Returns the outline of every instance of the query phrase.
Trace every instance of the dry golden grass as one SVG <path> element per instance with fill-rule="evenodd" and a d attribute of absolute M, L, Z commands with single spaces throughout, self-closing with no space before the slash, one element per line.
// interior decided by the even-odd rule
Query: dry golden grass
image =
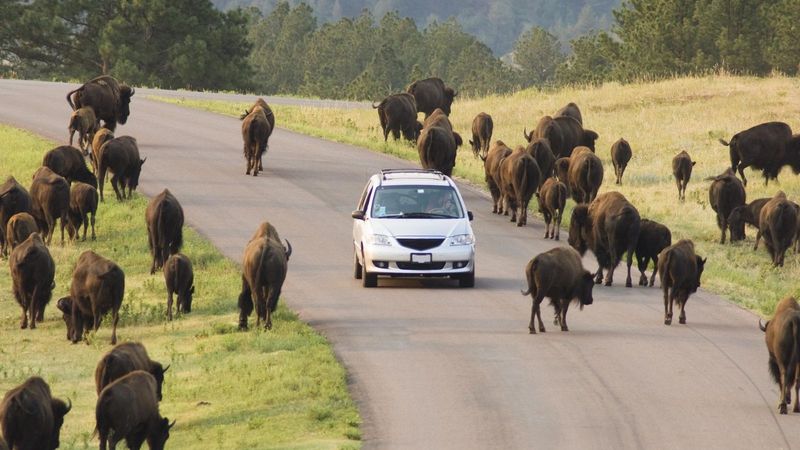
<path fill-rule="evenodd" d="M 797 294 L 800 275 L 800 256 L 789 255 L 784 268 L 772 269 L 766 250 L 751 251 L 755 230 L 748 229 L 748 240 L 742 245 L 718 245 L 720 233 L 708 201 L 709 182 L 703 179 L 723 172 L 730 164 L 728 149 L 717 142 L 718 138 L 728 139 L 737 132 L 766 121 L 784 121 L 800 132 L 800 79 L 786 77 L 754 78 L 720 75 L 625 85 L 610 83 L 598 88 L 571 88 L 550 92 L 527 90 L 512 94 L 476 99 L 459 99 L 453 106 L 452 123 L 468 142 L 473 116 L 482 111 L 492 115 L 494 123 L 493 140 L 500 139 L 512 147 L 524 143 L 523 128 L 531 129 L 542 115 L 551 114 L 572 100 L 581 107 L 586 127 L 600 133 L 595 147 L 605 166 L 604 184 L 600 191 L 619 190 L 638 208 L 642 216 L 664 223 L 673 230 L 673 240 L 688 238 L 695 240 L 699 253 L 709 259 L 703 281 L 704 287 L 764 314 L 771 314 L 777 301 L 784 296 Z M 353 110 L 274 106 L 279 126 L 416 160 L 416 147 L 401 141 L 384 143 L 376 112 L 371 109 Z M 759 172 L 748 171 L 747 200 L 773 195 L 780 188 L 795 200 L 800 200 L 800 180 L 787 167 L 775 183 L 765 186 Z M 697 161 L 684 203 L 680 203 L 671 173 L 671 159 L 684 149 Z M 634 154 L 621 185 L 616 187 L 610 157 L 610 146 L 622 136 L 630 142 Z M 482 161 L 474 158 L 468 144 L 460 149 L 454 175 L 483 185 Z M 246 105 L 218 102 L 193 102 L 181 100 L 177 103 L 235 115 Z"/>

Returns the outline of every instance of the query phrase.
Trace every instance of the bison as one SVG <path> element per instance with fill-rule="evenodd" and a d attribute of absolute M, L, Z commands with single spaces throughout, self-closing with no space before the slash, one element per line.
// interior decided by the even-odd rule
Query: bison
<path fill-rule="evenodd" d="M 783 266 L 785 253 L 791 246 L 797 233 L 798 221 L 798 213 L 796 205 L 787 200 L 785 193 L 781 191 L 766 203 L 760 211 L 759 220 L 759 227 L 754 248 L 757 249 L 760 238 L 763 237 L 774 266 Z"/>
<path fill-rule="evenodd" d="M 658 263 L 658 257 L 661 251 L 672 244 L 671 230 L 664 225 L 654 221 L 646 219 L 641 219 L 640 232 L 636 249 L 636 257 L 640 274 L 639 286 L 648 286 L 648 279 L 645 273 L 651 260 L 653 261 L 653 270 L 649 282 L 651 288 L 654 284 Z"/>
<path fill-rule="evenodd" d="M 433 112 L 425 121 L 417 145 L 421 164 L 423 168 L 439 170 L 445 175 L 450 176 L 455 165 L 457 147 L 462 144 L 461 136 L 457 133 L 453 132 L 452 126 L 447 116 L 441 109 Z"/>
<path fill-rule="evenodd" d="M 178 300 L 176 309 L 178 313 L 190 313 L 194 292 L 192 263 L 188 257 L 179 253 L 170 256 L 164 264 L 164 274 L 167 291 L 167 305 L 168 317 L 170 321 L 173 319 L 172 311 L 173 299 L 173 294 L 177 293 Z"/>
<path fill-rule="evenodd" d="M 503 213 L 503 202 L 502 193 L 500 189 L 501 182 L 500 177 L 500 167 L 503 160 L 513 152 L 503 141 L 497 140 L 489 150 L 486 157 L 482 157 L 484 163 L 485 173 L 485 177 L 493 202 L 493 213 Z"/>
<path fill-rule="evenodd" d="M 686 188 L 691 177 L 692 170 L 696 162 L 691 160 L 690 156 L 686 151 L 682 151 L 674 157 L 672 161 L 672 170 L 678 190 L 679 200 L 685 201 L 685 194 Z"/>
<path fill-rule="evenodd" d="M 291 244 L 287 240 L 285 248 L 279 241 L 265 237 L 260 237 L 249 242 L 245 249 L 243 261 L 242 291 L 239 296 L 238 304 L 240 311 L 239 328 L 243 330 L 248 328 L 247 320 L 254 307 L 254 295 L 257 318 L 257 327 L 263 319 L 266 330 L 272 328 L 271 314 L 276 310 L 283 283 L 287 273 L 288 261 L 292 251 Z"/>
<path fill-rule="evenodd" d="M 50 244 L 54 233 L 56 220 L 60 220 L 61 238 L 61 243 L 64 244 L 64 232 L 67 222 L 69 208 L 70 194 L 69 184 L 66 179 L 46 167 L 41 167 L 35 174 L 30 190 L 33 205 L 32 214 L 36 219 L 38 227 L 42 232 L 47 244 Z"/>
<path fill-rule="evenodd" d="M 709 192 L 709 199 L 712 209 L 716 212 L 718 225 L 721 230 L 721 236 L 720 243 L 724 245 L 726 238 L 726 233 L 728 226 L 728 218 L 734 208 L 744 205 L 746 200 L 746 193 L 741 181 L 736 178 L 732 169 L 728 169 L 723 173 L 709 180 L 713 180 Z"/>
<path fill-rule="evenodd" d="M 780 414 L 787 414 L 788 404 L 791 404 L 791 391 L 794 386 L 795 394 L 794 413 L 800 413 L 800 382 L 798 378 L 800 374 L 800 306 L 793 297 L 787 297 L 776 305 L 774 317 L 762 326 L 759 321 L 759 328 L 765 332 L 765 340 L 769 355 L 768 365 L 772 379 L 780 386 L 778 410 Z"/>
<path fill-rule="evenodd" d="M 99 436 L 101 450 L 105 450 L 108 444 L 114 450 L 119 441 L 125 440 L 128 448 L 138 450 L 146 440 L 151 450 L 163 450 L 169 437 L 169 431 L 175 422 L 170 423 L 168 419 L 161 416 L 159 412 L 156 379 L 149 373 L 142 370 L 135 370 L 109 384 L 99 394 L 96 406 L 96 431 Z"/>
<path fill-rule="evenodd" d="M 373 104 L 373 108 L 377 109 L 378 114 L 385 141 L 387 141 L 389 132 L 391 132 L 395 140 L 399 140 L 401 132 L 404 138 L 412 142 L 416 142 L 423 125 L 417 120 L 417 110 L 414 98 L 410 93 L 399 93 L 388 96 L 381 102 L 377 105 Z"/>
<path fill-rule="evenodd" d="M 640 232 L 641 220 L 637 209 L 619 192 L 608 192 L 600 195 L 589 205 L 577 205 L 573 210 L 569 231 L 568 243 L 582 255 L 590 248 L 595 255 L 599 266 L 596 275 L 596 283 L 602 283 L 604 269 L 608 270 L 605 280 L 605 286 L 612 286 L 614 270 L 619 263 L 623 254 L 627 252 L 627 272 L 626 287 L 632 287 L 631 270 L 633 256 Z"/>
<path fill-rule="evenodd" d="M 0 404 L 0 421 L 2 428 L 2 434 L 9 449 L 16 450 L 51 450 L 60 447 L 60 431 L 64 420 L 64 416 L 69 413 L 72 407 L 71 401 L 65 402 L 52 396 L 49 385 L 41 378 L 33 375 L 20 385 L 8 391 Z"/>
<path fill-rule="evenodd" d="M 85 83 L 80 87 L 68 93 L 66 99 L 72 110 L 77 110 L 86 106 L 92 107 L 98 121 L 103 120 L 105 128 L 114 131 L 118 123 L 125 125 L 130 113 L 129 105 L 131 97 L 135 94 L 135 90 L 127 85 L 119 83 L 115 78 L 104 74 Z"/>
<path fill-rule="evenodd" d="M 99 329 L 101 318 L 111 310 L 113 323 L 111 344 L 117 344 L 116 330 L 119 319 L 119 310 L 123 301 L 125 286 L 125 276 L 122 270 L 116 263 L 99 255 L 91 250 L 86 250 L 80 255 L 73 272 L 69 300 L 71 307 L 68 335 L 74 344 L 84 337 L 84 333 L 89 331 L 89 326 L 84 332 L 84 321 L 89 317 L 93 322 L 93 328 L 95 332 Z"/>
<path fill-rule="evenodd" d="M 458 94 L 452 88 L 446 87 L 444 83 L 440 78 L 434 77 L 415 81 L 407 88 L 407 92 L 412 95 L 415 99 L 417 110 L 425 114 L 426 120 L 437 109 L 441 109 L 445 115 L 449 116 L 454 98 Z"/>
<path fill-rule="evenodd" d="M 573 200 L 577 203 L 589 203 L 595 199 L 603 180 L 603 170 L 602 161 L 587 147 L 578 146 L 575 150 L 570 158 L 567 174 L 567 184 Z"/>
<path fill-rule="evenodd" d="M 555 113 L 553 117 L 570 117 L 572 118 L 582 125 L 583 125 L 581 112 L 578 106 L 574 102 L 570 102 Z"/>
<path fill-rule="evenodd" d="M 582 311 L 584 305 L 589 305 L 593 303 L 592 291 L 594 284 L 592 274 L 583 268 L 581 257 L 573 248 L 557 247 L 534 257 L 527 265 L 525 270 L 528 286 L 527 291 L 522 291 L 522 295 L 532 295 L 532 308 L 529 329 L 529 334 L 536 334 L 535 323 L 535 318 L 538 318 L 539 332 L 546 332 L 541 316 L 540 304 L 545 297 L 550 297 L 550 303 L 555 309 L 554 325 L 560 325 L 562 331 L 569 331 L 566 320 L 567 311 L 570 303 L 574 300 L 578 300 Z"/>
<path fill-rule="evenodd" d="M 59 146 L 49 151 L 44 155 L 42 165 L 49 168 L 55 173 L 63 177 L 69 182 L 79 181 L 97 187 L 97 177 L 87 168 L 85 159 L 81 151 L 74 147 L 70 146 Z"/>
<path fill-rule="evenodd" d="M 249 113 L 256 107 L 261 107 L 264 111 L 270 126 L 270 129 L 274 131 L 275 127 L 275 117 L 273 112 L 270 106 L 266 102 L 263 98 L 258 98 L 250 109 L 246 109 L 242 115 L 240 115 L 240 120 L 244 120 Z"/>
<path fill-rule="evenodd" d="M 5 235 L 2 231 L 7 229 L 7 225 L 11 217 L 18 213 L 24 212 L 32 214 L 33 210 L 32 203 L 32 199 L 29 193 L 22 185 L 18 183 L 14 177 L 9 177 L 0 187 L 0 252 L 3 256 L 7 255 L 7 243 L 5 239 Z"/>
<path fill-rule="evenodd" d="M 621 185 L 624 172 L 632 156 L 632 150 L 628 142 L 625 139 L 621 138 L 613 144 L 611 148 L 611 157 L 614 168 L 616 179 L 616 184 Z"/>
<path fill-rule="evenodd" d="M 39 233 L 33 233 L 23 242 L 14 248 L 10 255 L 9 260 L 14 297 L 22 308 L 22 314 L 20 322 L 20 328 L 27 328 L 29 321 L 31 330 L 36 328 L 36 322 L 43 321 L 45 308 L 51 299 L 52 289 L 54 288 L 55 264 Z"/>
<path fill-rule="evenodd" d="M 523 134 L 527 142 L 537 138 L 547 139 L 553 152 L 556 157 L 567 157 L 571 156 L 574 148 L 580 146 L 588 147 L 593 153 L 595 148 L 595 142 L 599 137 L 597 133 L 591 130 L 584 129 L 580 123 L 571 117 L 558 117 L 544 116 L 539 122 L 534 130 L 530 134 L 525 129 Z"/>
<path fill-rule="evenodd" d="M 528 143 L 526 150 L 536 160 L 541 172 L 540 186 L 548 178 L 552 177 L 556 159 L 546 139 L 535 139 Z"/>
<path fill-rule="evenodd" d="M 151 274 L 154 274 L 157 269 L 161 269 L 170 255 L 178 252 L 182 245 L 182 229 L 184 221 L 183 210 L 178 200 L 166 189 L 150 201 L 146 209 L 145 216 L 148 234 L 148 243 L 152 257 Z"/>
<path fill-rule="evenodd" d="M 80 227 L 83 226 L 83 234 L 82 241 L 86 240 L 87 229 L 90 223 L 92 232 L 91 236 L 92 240 L 96 240 L 95 227 L 95 217 L 98 205 L 98 194 L 95 188 L 85 183 L 77 182 L 72 187 L 70 194 L 70 198 L 68 218 L 68 232 L 70 239 L 77 239 L 80 231 Z"/>
<path fill-rule="evenodd" d="M 488 114 L 481 112 L 473 119 L 472 126 L 472 140 L 468 141 L 471 145 L 475 157 L 481 156 L 484 160 L 488 153 L 491 142 L 491 139 L 493 131 L 493 122 L 492 117 Z"/>
<path fill-rule="evenodd" d="M 91 153 L 88 155 L 95 174 L 97 174 L 98 170 L 100 155 L 100 150 L 105 143 L 113 139 L 114 139 L 114 133 L 105 128 L 100 128 L 94 135 L 91 145 Z"/>
<path fill-rule="evenodd" d="M 665 317 L 664 321 L 665 325 L 671 325 L 673 314 L 673 305 L 676 300 L 680 309 L 679 324 L 686 324 L 685 306 L 689 296 L 700 287 L 700 281 L 706 260 L 695 254 L 694 244 L 691 240 L 683 239 L 661 251 L 658 257 L 657 270 L 661 281 L 664 298 Z"/>
<path fill-rule="evenodd" d="M 542 213 L 546 223 L 545 239 L 551 238 L 555 240 L 560 240 L 560 227 L 563 213 L 567 197 L 567 189 L 565 184 L 550 176 L 543 184 L 540 190 L 538 198 L 539 204 L 539 211 Z M 551 221 L 553 225 L 551 231 Z"/>
<path fill-rule="evenodd" d="M 738 171 L 746 187 L 747 181 L 744 172 L 744 168 L 751 167 L 761 170 L 767 184 L 770 179 L 776 179 L 782 168 L 786 165 L 790 165 L 795 174 L 800 173 L 800 136 L 793 136 L 789 125 L 782 122 L 768 122 L 750 128 L 734 135 L 729 142 L 719 138 L 720 143 L 729 147 L 729 151 L 732 171 Z"/>
<path fill-rule="evenodd" d="M 69 146 L 73 145 L 74 134 L 78 132 L 79 138 L 78 142 L 80 149 L 84 155 L 88 154 L 87 149 L 91 143 L 98 127 L 98 122 L 94 112 L 91 106 L 85 106 L 74 111 L 71 115 L 68 127 L 69 134 Z"/>
<path fill-rule="evenodd" d="M 257 176 L 259 171 L 263 170 L 261 161 L 263 154 L 267 152 L 268 146 L 268 140 L 272 132 L 264 109 L 259 106 L 254 106 L 250 112 L 242 121 L 243 152 L 247 163 L 246 171 L 246 175 L 249 175 L 252 169 L 253 176 Z"/>
<path fill-rule="evenodd" d="M 537 191 L 540 183 L 541 173 L 535 159 L 522 147 L 518 147 L 512 154 L 502 160 L 500 167 L 500 188 L 505 200 L 505 211 L 511 210 L 511 222 L 516 222 L 519 227 L 527 224 L 527 212 L 530 199 Z"/>
<path fill-rule="evenodd" d="M 279 241 L 281 240 L 276 228 L 269 221 L 263 221 L 256 230 L 254 234 L 250 239 L 250 241 L 260 238 L 264 237 L 275 240 Z"/>
<path fill-rule="evenodd" d="M 568 174 L 569 168 L 570 158 L 567 157 L 557 158 L 554 164 L 554 173 L 558 180 L 566 184 L 568 183 Z"/>
<path fill-rule="evenodd" d="M 745 239 L 745 224 L 749 224 L 759 229 L 759 224 L 760 212 L 763 206 L 772 199 L 768 197 L 754 200 L 747 204 L 733 208 L 728 218 L 727 223 L 730 230 L 730 242 L 740 241 Z"/>
<path fill-rule="evenodd" d="M 34 217 L 28 213 L 22 212 L 24 213 L 18 213 L 11 217 L 6 228 L 6 241 L 5 241 L 12 251 L 17 245 L 18 245 L 25 241 L 30 235 L 39 231 Z"/>
<path fill-rule="evenodd" d="M 106 386 L 128 374 L 137 370 L 142 370 L 152 375 L 156 381 L 156 392 L 158 401 L 162 400 L 162 387 L 164 379 L 164 373 L 169 369 L 169 365 L 165 367 L 160 363 L 151 359 L 143 345 L 137 342 L 125 342 L 114 347 L 103 356 L 96 366 L 95 375 L 96 388 L 98 396 Z"/>
<path fill-rule="evenodd" d="M 106 173 L 110 170 L 113 174 L 111 183 L 118 200 L 122 201 L 125 197 L 125 188 L 128 188 L 128 198 L 132 198 L 132 193 L 138 186 L 142 166 L 147 158 L 140 159 L 137 140 L 129 136 L 121 136 L 110 140 L 103 144 L 99 151 L 98 162 L 98 179 L 100 200 L 104 202 L 103 190 Z"/>

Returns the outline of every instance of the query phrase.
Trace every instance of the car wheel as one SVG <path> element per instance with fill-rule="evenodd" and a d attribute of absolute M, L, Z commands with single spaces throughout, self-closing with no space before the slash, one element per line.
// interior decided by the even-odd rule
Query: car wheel
<path fill-rule="evenodd" d="M 459 287 L 466 288 L 470 288 L 474 287 L 475 283 L 475 274 L 474 270 L 466 274 L 462 275 L 459 279 Z"/>
<path fill-rule="evenodd" d="M 377 274 L 369 273 L 367 272 L 365 267 L 362 265 L 362 283 L 363 287 L 368 288 L 377 287 L 377 278 L 378 278 Z"/>
<path fill-rule="evenodd" d="M 354 251 L 354 278 L 357 279 L 362 279 L 362 267 L 358 260 L 357 255 Z"/>

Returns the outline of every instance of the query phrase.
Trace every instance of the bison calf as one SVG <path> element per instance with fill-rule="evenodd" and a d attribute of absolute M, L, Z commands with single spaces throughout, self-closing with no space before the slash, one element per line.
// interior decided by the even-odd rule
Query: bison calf
<path fill-rule="evenodd" d="M 167 306 L 168 318 L 171 322 L 173 318 L 172 310 L 173 300 L 173 294 L 177 294 L 178 299 L 176 311 L 179 313 L 190 313 L 191 309 L 192 299 L 194 292 L 192 263 L 187 256 L 178 253 L 170 256 L 164 265 L 164 274 L 167 291 Z"/>
<path fill-rule="evenodd" d="M 164 379 L 164 373 L 169 369 L 169 365 L 164 368 L 161 363 L 151 360 L 143 344 L 136 342 L 126 342 L 116 346 L 103 356 L 96 367 L 95 374 L 97 392 L 98 396 L 104 388 L 116 380 L 136 370 L 142 370 L 151 374 L 156 382 L 156 392 L 158 400 L 162 400 L 162 387 Z"/>
<path fill-rule="evenodd" d="M 127 198 L 132 198 L 132 193 L 138 186 L 142 166 L 147 158 L 141 160 L 136 139 L 129 136 L 121 136 L 108 141 L 99 149 L 98 164 L 98 181 L 100 200 L 104 201 L 103 192 L 106 173 L 110 170 L 113 174 L 111 181 L 112 186 L 119 202 L 126 198 L 125 191 L 126 186 L 128 190 Z"/>
<path fill-rule="evenodd" d="M 69 206 L 69 183 L 61 176 L 46 167 L 41 167 L 36 171 L 30 190 L 33 206 L 32 215 L 37 219 L 37 225 L 42 232 L 47 244 L 50 245 L 55 229 L 56 220 L 60 221 L 61 237 L 61 243 L 64 244 L 64 231 L 67 221 Z"/>
<path fill-rule="evenodd" d="M 511 210 L 511 222 L 516 222 L 519 227 L 527 224 L 527 211 L 530 200 L 539 187 L 541 175 L 537 162 L 523 147 L 519 147 L 501 162 L 500 169 L 501 191 L 505 201 L 505 211 Z"/>
<path fill-rule="evenodd" d="M 539 166 L 541 173 L 541 177 L 540 186 L 547 178 L 552 177 L 556 159 L 546 139 L 534 139 L 526 146 L 526 151 L 533 156 Z"/>
<path fill-rule="evenodd" d="M 781 191 L 768 201 L 760 211 L 759 224 L 759 230 L 756 239 L 754 250 L 757 249 L 760 238 L 763 237 L 774 266 L 783 266 L 785 253 L 791 246 L 797 233 L 798 221 L 798 213 L 795 204 L 787 200 L 785 193 Z"/>
<path fill-rule="evenodd" d="M 485 171 L 485 177 L 493 202 L 493 213 L 502 213 L 503 207 L 502 193 L 500 188 L 501 184 L 500 175 L 500 166 L 504 158 L 510 155 L 512 151 L 503 141 L 497 140 L 490 149 L 486 157 L 480 157 L 483 159 Z"/>
<path fill-rule="evenodd" d="M 0 252 L 3 256 L 7 255 L 7 245 L 4 232 L 11 217 L 18 213 L 24 212 L 33 214 L 31 195 L 28 192 L 22 185 L 18 183 L 14 177 L 9 177 L 0 187 Z"/>
<path fill-rule="evenodd" d="M 2 434 L 9 449 L 51 450 L 60 447 L 60 431 L 66 414 L 70 412 L 72 405 L 52 396 L 49 385 L 41 378 L 33 375 L 20 385 L 10 390 L 6 393 L 0 406 L 0 420 L 2 427 Z"/>
<path fill-rule="evenodd" d="M 93 138 L 98 126 L 98 122 L 92 106 L 84 106 L 74 111 L 71 115 L 68 127 L 69 135 L 69 146 L 73 145 L 74 134 L 78 131 L 78 143 L 81 151 L 87 155 L 87 149 Z"/>
<path fill-rule="evenodd" d="M 529 329 L 530 334 L 536 334 L 535 323 L 535 318 L 538 318 L 539 332 L 546 332 L 541 316 L 540 304 L 545 297 L 549 297 L 552 305 L 555 309 L 554 325 L 560 325 L 562 331 L 568 331 L 566 319 L 567 311 L 571 301 L 578 300 L 581 308 L 593 302 L 592 292 L 594 284 L 592 274 L 583 268 L 580 255 L 573 248 L 557 247 L 546 252 L 539 254 L 528 263 L 525 270 L 528 284 L 528 291 L 522 291 L 522 295 L 532 295 L 532 308 Z"/>
<path fill-rule="evenodd" d="M 85 183 L 77 182 L 72 187 L 70 194 L 70 200 L 68 218 L 68 232 L 70 239 L 77 239 L 82 225 L 83 229 L 83 235 L 82 240 L 85 241 L 89 224 L 91 224 L 91 239 L 96 240 L 95 227 L 95 217 L 97 210 L 99 197 L 96 189 L 90 185 Z"/>
<path fill-rule="evenodd" d="M 73 272 L 70 293 L 71 310 L 68 334 L 74 344 L 84 336 L 84 321 L 90 317 L 93 322 L 93 331 L 98 331 L 103 315 L 110 311 L 112 315 L 113 325 L 111 343 L 116 344 L 116 330 L 119 319 L 119 310 L 124 297 L 125 281 L 125 274 L 118 265 L 88 249 L 80 255 Z M 90 329 L 86 326 L 86 333 Z"/>
<path fill-rule="evenodd" d="M 414 98 L 411 94 L 405 93 L 398 93 L 386 97 L 382 102 L 377 105 L 373 105 L 377 110 L 384 137 L 384 141 L 387 141 L 389 132 L 391 132 L 395 140 L 399 140 L 401 131 L 405 139 L 415 143 L 423 126 L 417 119 L 417 110 Z"/>
<path fill-rule="evenodd" d="M 616 184 L 621 185 L 624 172 L 632 156 L 632 150 L 628 142 L 625 139 L 621 138 L 613 144 L 611 148 L 611 157 L 614 168 L 616 179 Z"/>
<path fill-rule="evenodd" d="M 662 286 L 664 297 L 665 318 L 664 323 L 670 326 L 673 315 L 673 305 L 676 300 L 680 308 L 679 323 L 686 324 L 685 307 L 689 296 L 700 287 L 700 281 L 706 260 L 695 254 L 693 241 L 684 239 L 664 249 L 659 255 L 657 267 Z"/>
<path fill-rule="evenodd" d="M 114 133 L 110 130 L 106 128 L 100 128 L 95 134 L 92 140 L 91 147 L 91 153 L 88 155 L 94 171 L 97 175 L 100 156 L 100 150 L 105 143 L 113 139 L 114 139 Z"/>
<path fill-rule="evenodd" d="M 653 270 L 649 282 L 649 286 L 653 287 L 657 271 L 658 261 L 658 256 L 662 250 L 672 245 L 671 232 L 665 225 L 646 219 L 642 219 L 640 228 L 640 232 L 636 249 L 636 257 L 640 274 L 639 286 L 648 286 L 648 279 L 645 273 L 651 260 L 653 261 Z"/>
<path fill-rule="evenodd" d="M 732 169 L 727 169 L 725 172 L 711 179 L 713 181 L 710 187 L 709 194 L 709 199 L 712 209 L 716 212 L 718 225 L 721 230 L 721 236 L 720 243 L 724 245 L 726 238 L 726 233 L 728 226 L 728 218 L 733 209 L 737 207 L 745 204 L 746 194 L 742 183 L 735 175 Z"/>
<path fill-rule="evenodd" d="M 101 450 L 105 450 L 108 444 L 113 450 L 119 441 L 125 440 L 129 449 L 139 449 L 146 439 L 150 450 L 160 450 L 164 448 L 174 422 L 170 423 L 167 418 L 162 418 L 159 412 L 156 380 L 151 374 L 141 370 L 136 370 L 118 379 L 103 389 L 98 398 L 96 406 L 96 430 L 99 436 Z"/>
<path fill-rule="evenodd" d="M 36 323 L 43 320 L 45 307 L 49 303 L 54 286 L 55 264 L 47 248 L 38 233 L 33 233 L 21 244 L 12 251 L 9 259 L 14 297 L 22 308 L 22 316 L 20 322 L 20 328 L 26 328 L 30 322 L 31 329 L 36 329 Z"/>
<path fill-rule="evenodd" d="M 539 211 L 542 213 L 546 223 L 545 239 L 552 238 L 556 240 L 560 240 L 560 227 L 567 196 L 567 189 L 565 184 L 551 177 L 545 181 L 540 190 L 538 199 L 539 203 Z"/>
<path fill-rule="evenodd" d="M 567 176 L 567 183 L 573 199 L 576 203 L 588 203 L 594 200 L 598 192 L 603 180 L 603 168 L 602 161 L 588 147 L 580 146 L 575 148 L 569 160 Z"/>
<path fill-rule="evenodd" d="M 156 270 L 162 268 L 169 255 L 177 253 L 182 246 L 182 229 L 184 221 L 184 215 L 181 205 L 167 188 L 150 201 L 147 207 L 145 216 L 148 235 L 148 242 L 152 258 L 150 274 L 154 274 Z"/>
<path fill-rule="evenodd" d="M 761 210 L 764 206 L 772 198 L 759 198 L 745 205 L 735 207 L 731 212 L 727 221 L 730 232 L 730 242 L 745 240 L 746 237 L 745 232 L 745 224 L 749 224 L 759 229 L 759 220 Z"/>
<path fill-rule="evenodd" d="M 491 141 L 493 130 L 493 122 L 492 117 L 488 114 L 481 112 L 473 119 L 471 131 L 472 131 L 472 140 L 468 141 L 471 144 L 473 153 L 475 157 L 481 156 L 484 160 L 488 153 Z"/>
<path fill-rule="evenodd" d="M 8 222 L 5 234 L 8 247 L 12 250 L 18 245 L 25 241 L 30 235 L 39 231 L 34 217 L 26 212 L 14 214 Z"/>
<path fill-rule="evenodd" d="M 759 325 L 762 331 L 765 331 L 765 340 L 769 355 L 769 368 L 772 378 L 780 386 L 778 410 L 780 414 L 787 414 L 788 404 L 791 404 L 791 390 L 794 386 L 795 394 L 795 401 L 793 412 L 800 413 L 800 383 L 797 378 L 800 374 L 800 306 L 794 298 L 789 297 L 782 300 L 777 304 L 774 317 L 763 326 Z"/>
<path fill-rule="evenodd" d="M 70 146 L 59 146 L 49 151 L 44 155 L 42 165 L 49 168 L 57 174 L 62 176 L 69 182 L 80 181 L 91 185 L 97 187 L 97 178 L 87 167 L 82 151 Z"/>
<path fill-rule="evenodd" d="M 679 200 L 684 201 L 685 199 L 685 191 L 691 176 L 692 170 L 696 162 L 692 161 L 690 156 L 686 151 L 682 151 L 674 157 L 672 161 L 672 170 L 678 190 Z"/>

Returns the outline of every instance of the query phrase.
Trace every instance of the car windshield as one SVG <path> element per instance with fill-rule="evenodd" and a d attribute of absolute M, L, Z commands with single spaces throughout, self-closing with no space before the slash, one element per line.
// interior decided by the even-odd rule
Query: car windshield
<path fill-rule="evenodd" d="M 380 186 L 376 191 L 372 204 L 371 217 L 376 218 L 462 218 L 463 214 L 456 191 L 451 186 L 405 186 Z"/>

